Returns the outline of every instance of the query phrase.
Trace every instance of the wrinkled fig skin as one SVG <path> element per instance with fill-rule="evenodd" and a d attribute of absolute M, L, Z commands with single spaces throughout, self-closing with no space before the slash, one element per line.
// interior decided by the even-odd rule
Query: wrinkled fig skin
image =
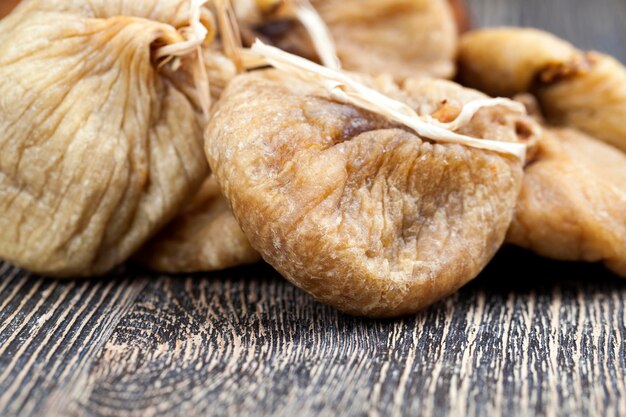
<path fill-rule="evenodd" d="M 522 163 L 517 159 L 455 145 L 432 144 L 369 113 L 332 101 L 311 84 L 271 70 L 239 76 L 228 86 L 209 123 L 206 150 L 217 178 L 252 246 L 285 277 L 320 300 L 351 314 L 378 317 L 388 317 L 412 313 L 451 293 L 476 276 L 499 248 L 511 220 L 522 177 Z M 494 123 L 502 109 L 491 109 Z"/>
<path fill-rule="evenodd" d="M 0 23 L 0 241 L 0 258 L 35 272 L 53 276 L 86 276 L 102 274 L 124 261 L 173 216 L 206 178 L 208 167 L 202 151 L 203 118 L 195 99 L 182 92 L 193 91 L 186 60 L 178 73 L 157 72 L 151 58 L 151 44 L 164 36 L 171 36 L 175 29 L 166 23 L 182 27 L 188 19 L 186 1 L 33 1 L 24 3 Z M 145 18 L 160 18 L 162 24 Z"/>
<path fill-rule="evenodd" d="M 335 43 L 338 56 L 346 70 L 371 74 L 391 73 L 398 79 L 403 79 L 420 75 L 427 75 L 440 78 L 450 78 L 454 76 L 458 32 L 453 11 L 446 0 L 312 0 L 311 2 L 327 25 Z M 270 19 L 257 26 L 260 34 L 280 48 L 313 60 L 317 58 L 308 35 L 302 26 L 274 19 Z"/>
<path fill-rule="evenodd" d="M 626 67 L 612 57 L 596 52 L 583 53 L 568 43 L 550 34 L 533 29 L 510 29 L 489 29 L 468 33 L 461 38 L 459 56 L 459 76 L 464 84 L 481 90 L 493 95 L 512 95 L 524 92 L 531 92 L 536 95 L 549 122 L 577 128 L 626 152 Z"/>
<path fill-rule="evenodd" d="M 203 271 L 214 271 L 257 262 L 261 259 L 260 255 L 252 249 L 230 209 L 227 201 L 222 195 L 215 178 L 211 176 L 206 181 L 190 205 L 172 222 L 145 248 L 140 252 L 139 261 L 154 270 L 169 273 L 187 273 Z"/>
<path fill-rule="evenodd" d="M 549 131 L 540 142 L 536 160 L 526 169 L 521 193 L 517 205 L 515 217 L 507 236 L 508 242 L 530 249 L 541 255 L 560 260 L 602 262 L 619 275 L 626 277 L 626 155 L 618 150 L 573 129 L 556 129 Z"/>

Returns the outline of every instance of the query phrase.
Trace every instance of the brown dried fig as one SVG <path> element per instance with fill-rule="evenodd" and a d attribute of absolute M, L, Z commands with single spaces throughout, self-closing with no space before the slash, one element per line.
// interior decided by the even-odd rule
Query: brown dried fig
<path fill-rule="evenodd" d="M 345 69 L 370 74 L 388 73 L 399 79 L 424 75 L 449 79 L 454 76 L 458 32 L 453 11 L 447 0 L 312 0 L 311 3 L 328 28 L 336 47 L 336 52 Z M 249 42 L 258 36 L 284 50 L 314 60 L 319 60 L 310 36 L 287 9 L 296 1 L 236 0 L 234 5 L 242 22 L 244 33 L 248 32 Z M 275 6 L 262 8 L 258 5 L 266 3 Z"/>
<path fill-rule="evenodd" d="M 549 122 L 575 127 L 626 152 L 626 68 L 612 57 L 596 52 L 583 53 L 568 43 L 550 34 L 534 29 L 520 29 L 504 28 L 482 30 L 466 34 L 462 37 L 459 54 L 459 76 L 463 83 L 493 95 L 511 95 L 529 91 L 536 95 Z"/>
<path fill-rule="evenodd" d="M 204 95 L 198 90 L 193 77 L 199 61 L 194 53 L 166 61 L 157 54 L 166 46 L 177 46 L 185 41 L 184 28 L 192 24 L 192 13 L 187 0 L 147 1 L 54 1 L 32 0 L 23 4 L 0 23 L 0 258 L 39 273 L 57 276 L 84 276 L 104 273 L 124 261 L 173 216 L 206 178 L 208 166 L 202 151 L 205 119 L 202 109 Z M 203 10 L 197 23 L 213 31 L 208 10 Z"/>
<path fill-rule="evenodd" d="M 507 237 L 508 242 L 530 249 L 542 255 L 561 260 L 579 260 L 591 262 L 603 262 L 616 273 L 626 278 L 626 155 L 614 148 L 573 129 L 554 129 L 546 131 L 539 143 L 535 161 L 526 168 L 521 194 L 517 204 L 515 216 Z"/>
<path fill-rule="evenodd" d="M 216 107 L 207 132 L 206 151 L 219 183 L 251 245 L 286 278 L 318 299 L 351 314 L 381 317 L 411 313 L 451 293 L 476 276 L 500 247 L 512 217 L 522 178 L 522 161 L 516 157 L 454 144 L 434 144 L 409 130 L 380 116 L 331 99 L 326 91 L 317 85 L 274 70 L 265 70 L 239 76 L 230 83 Z M 471 122 L 465 129 L 491 139 L 517 141 L 515 121 L 504 117 L 510 111 L 497 106 L 480 110 L 475 117 L 491 121 L 476 126 Z M 429 85 L 417 82 L 397 91 L 396 98 L 412 97 L 414 106 L 446 107 L 446 101 L 436 103 L 424 94 Z M 454 101 L 464 102 L 466 93 L 472 98 L 477 94 L 456 86 Z M 452 90 L 452 84 L 432 91 Z M 526 118 L 518 114 L 519 122 L 526 123 Z"/>

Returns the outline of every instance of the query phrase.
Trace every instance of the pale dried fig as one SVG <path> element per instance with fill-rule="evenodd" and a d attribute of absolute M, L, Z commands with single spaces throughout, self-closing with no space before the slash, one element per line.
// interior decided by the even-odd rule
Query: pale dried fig
<path fill-rule="evenodd" d="M 197 62 L 195 55 L 184 56 L 176 62 L 157 62 L 156 50 L 185 40 L 179 30 L 190 24 L 191 11 L 187 0 L 147 1 L 52 1 L 32 0 L 23 4 L 0 23 L 0 258 L 39 273 L 58 276 L 84 276 L 104 273 L 124 261 L 180 210 L 182 205 L 198 188 L 208 173 L 208 165 L 202 151 L 205 118 L 201 109 L 202 100 L 191 75 Z M 210 24 L 210 19 L 204 10 L 202 24 Z"/>
<path fill-rule="evenodd" d="M 451 293 L 476 276 L 500 247 L 512 217 L 522 178 L 522 161 L 515 157 L 459 145 L 435 144 L 379 116 L 330 99 L 324 88 L 278 71 L 266 70 L 239 76 L 230 83 L 217 106 L 207 131 L 206 151 L 215 174 L 243 230 L 254 248 L 285 277 L 320 300 L 351 314 L 374 316 L 394 316 L 413 312 Z M 517 141 L 516 122 L 505 117 L 506 109 L 494 107 L 482 110 L 475 116 L 491 121 L 478 127 L 471 124 L 465 128 L 493 139 Z M 423 93 L 429 86 L 417 82 L 397 91 L 396 98 L 413 97 L 413 106 L 446 106 L 445 101 L 437 104 Z M 464 94 L 475 96 L 457 85 L 454 100 L 464 102 Z M 452 89 L 452 82 L 434 91 Z"/>
<path fill-rule="evenodd" d="M 574 261 L 603 262 L 616 273 L 626 277 L 626 155 L 620 151 L 573 129 L 550 129 L 539 142 L 535 160 L 526 169 L 521 193 L 517 205 L 515 216 L 507 237 L 507 241 L 551 258 Z"/>
<path fill-rule="evenodd" d="M 522 29 L 504 28 L 483 30 L 469 33 L 463 36 L 460 44 L 459 75 L 464 84 L 484 91 L 492 95 L 511 95 L 529 91 L 536 95 L 549 122 L 575 127 L 626 152 L 626 68 L 614 58 L 597 52 L 584 53 L 562 40 L 548 33 L 533 29 Z"/>

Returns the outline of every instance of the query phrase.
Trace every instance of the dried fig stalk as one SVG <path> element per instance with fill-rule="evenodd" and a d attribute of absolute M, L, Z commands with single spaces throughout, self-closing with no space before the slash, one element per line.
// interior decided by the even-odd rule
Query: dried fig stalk
<path fill-rule="evenodd" d="M 175 214 L 206 178 L 208 167 L 202 151 L 203 130 L 206 119 L 197 83 L 198 59 L 212 56 L 208 43 L 192 35 L 199 22 L 208 29 L 211 21 L 205 10 L 193 19 L 194 9 L 184 0 L 150 1 L 47 1 L 31 0 L 0 22 L 0 169 L 0 258 L 39 273 L 58 276 L 81 276 L 102 274 L 124 261 Z M 195 42 L 193 52 L 202 44 L 202 54 L 192 53 L 168 59 L 157 52 L 172 44 L 183 44 L 191 39 Z M 227 73 L 215 67 L 219 60 L 205 63 L 209 74 Z"/>
<path fill-rule="evenodd" d="M 383 116 L 334 100 L 325 87 L 273 69 L 240 75 L 229 84 L 216 108 L 207 132 L 206 151 L 217 178 L 252 246 L 285 277 L 320 300 L 351 314 L 383 317 L 411 313 L 451 293 L 477 275 L 497 250 L 509 225 L 521 183 L 522 161 L 515 156 L 453 144 L 435 144 Z M 481 109 L 460 132 L 498 140 L 517 142 L 515 124 L 529 122 L 526 117 L 501 106 Z M 458 114 L 469 97 L 478 95 L 450 83 L 436 89 L 430 86 L 438 81 L 408 83 L 405 89 L 383 86 L 380 90 L 412 105 L 414 111 L 435 105 L 424 92 L 451 90 L 457 95 L 449 98 L 452 105 L 459 103 Z M 446 101 L 439 101 L 437 106 L 446 106 Z"/>
<path fill-rule="evenodd" d="M 492 95 L 512 95 L 523 92 L 531 92 L 536 95 L 549 122 L 555 124 L 568 125 L 579 129 L 626 152 L 626 90 L 626 67 L 610 56 L 595 52 L 584 53 L 564 41 L 544 32 L 532 29 L 518 29 L 504 28 L 477 31 L 463 35 L 460 47 L 460 77 L 464 84 L 480 89 Z"/>

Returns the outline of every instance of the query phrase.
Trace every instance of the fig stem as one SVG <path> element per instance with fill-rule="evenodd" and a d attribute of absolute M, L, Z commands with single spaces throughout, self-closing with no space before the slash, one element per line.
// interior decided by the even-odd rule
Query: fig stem
<path fill-rule="evenodd" d="M 297 18 L 307 31 L 311 40 L 320 59 L 322 64 L 327 67 L 336 70 L 341 70 L 341 63 L 338 57 L 332 35 L 328 27 L 315 9 L 308 0 L 291 0 L 294 13 Z"/>
<path fill-rule="evenodd" d="M 196 53 L 197 57 L 193 66 L 192 73 L 195 85 L 198 92 L 198 97 L 203 114 L 208 119 L 211 107 L 210 84 L 209 78 L 204 63 L 202 47 L 209 33 L 208 29 L 204 26 L 201 19 L 202 15 L 202 9 L 208 0 L 189 0 L 190 14 L 189 25 L 179 30 L 184 40 L 160 47 L 157 51 L 155 55 L 157 59 L 163 58 L 167 60 L 174 58 L 179 58 Z"/>

